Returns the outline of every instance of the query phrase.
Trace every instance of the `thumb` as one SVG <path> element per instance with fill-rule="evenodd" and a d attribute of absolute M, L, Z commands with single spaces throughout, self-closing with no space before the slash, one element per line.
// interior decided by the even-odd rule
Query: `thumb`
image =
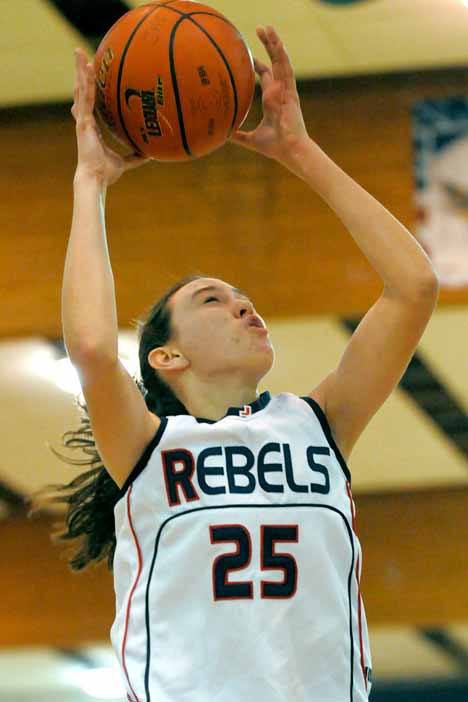
<path fill-rule="evenodd" d="M 243 131 L 235 131 L 231 136 L 229 140 L 252 151 L 258 151 L 254 145 L 252 137 L 252 133 L 247 132 Z"/>
<path fill-rule="evenodd" d="M 130 170 L 146 163 L 150 162 L 153 159 L 135 151 L 134 153 L 128 155 L 124 157 L 125 166 L 125 170 Z"/>

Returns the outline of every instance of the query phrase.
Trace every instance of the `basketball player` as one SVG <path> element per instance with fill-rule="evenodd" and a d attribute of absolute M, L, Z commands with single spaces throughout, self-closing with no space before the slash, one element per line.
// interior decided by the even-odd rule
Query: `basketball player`
<path fill-rule="evenodd" d="M 59 499 L 69 504 L 66 538 L 83 537 L 83 548 L 71 563 L 76 571 L 106 555 L 114 574 L 117 611 L 110 635 L 130 702 L 365 702 L 371 689 L 371 658 L 365 612 L 360 590 L 362 558 L 347 462 L 362 431 L 400 381 L 438 301 L 438 282 L 428 257 L 406 228 L 324 154 L 306 131 L 290 59 L 275 29 L 268 27 L 256 30 L 271 60 L 271 67 L 255 59 L 263 94 L 263 120 L 252 133 L 236 132 L 232 141 L 280 163 L 306 182 L 334 210 L 384 282 L 383 294 L 367 313 L 348 344 L 339 363 L 315 388 L 304 388 L 304 395 L 257 393 L 258 385 L 274 364 L 274 353 L 265 324 L 247 295 L 223 279 L 195 275 L 178 282 L 156 303 L 140 327 L 141 385 L 128 375 L 118 357 L 118 331 L 113 282 L 105 237 L 104 204 L 106 189 L 125 171 L 145 162 L 136 155 L 123 160 L 103 144 L 93 116 L 94 76 L 82 50 L 77 52 L 75 101 L 72 110 L 76 123 L 78 161 L 74 182 L 74 211 L 63 282 L 63 331 L 68 354 L 80 373 L 87 417 L 81 432 L 82 446 L 95 447 L 90 470 L 62 488 L 70 494 Z"/>

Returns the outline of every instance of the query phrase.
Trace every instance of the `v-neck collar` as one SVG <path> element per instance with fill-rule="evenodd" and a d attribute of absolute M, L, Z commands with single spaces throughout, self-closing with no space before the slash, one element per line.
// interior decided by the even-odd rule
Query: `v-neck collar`
<path fill-rule="evenodd" d="M 195 417 L 196 421 L 200 423 L 207 423 L 214 424 L 223 419 L 227 416 L 232 415 L 236 416 L 247 417 L 265 408 L 271 400 L 271 395 L 269 391 L 264 391 L 253 403 L 239 407 L 229 407 L 226 415 L 218 420 L 214 420 L 203 418 Z"/>

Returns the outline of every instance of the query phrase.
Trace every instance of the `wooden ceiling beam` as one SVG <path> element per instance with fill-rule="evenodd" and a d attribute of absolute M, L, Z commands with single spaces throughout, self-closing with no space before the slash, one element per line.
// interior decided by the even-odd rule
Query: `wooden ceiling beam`
<path fill-rule="evenodd" d="M 110 189 L 107 200 L 107 232 L 116 288 L 119 325 L 126 327 L 155 301 L 169 285 L 193 271 L 220 278 L 247 290 L 264 318 L 320 314 L 350 316 L 365 313 L 381 293 L 382 282 L 337 217 L 308 186 L 280 165 L 231 143 L 206 158 L 184 164 L 152 163 L 129 173 Z M 75 128 L 69 105 L 0 112 L 0 148 L 2 155 L 0 190 L 4 207 L 1 230 L 0 295 L 5 303 L 0 318 L 0 338 L 41 334 L 53 338 L 61 337 L 61 286 L 72 213 L 72 183 L 76 160 Z M 309 133 L 339 165 L 385 205 L 409 230 L 415 229 L 414 178 L 410 111 L 416 99 L 456 94 L 467 89 L 465 72 L 444 73 L 405 75 L 386 79 L 380 76 L 350 80 L 314 81 L 300 85 L 301 101 Z M 439 304 L 468 304 L 468 287 L 441 291 Z M 258 89 L 245 129 L 253 128 L 262 116 Z"/>

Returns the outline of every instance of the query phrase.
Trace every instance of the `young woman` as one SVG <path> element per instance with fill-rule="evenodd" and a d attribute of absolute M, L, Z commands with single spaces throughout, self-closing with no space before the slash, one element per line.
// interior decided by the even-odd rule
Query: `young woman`
<path fill-rule="evenodd" d="M 59 490 L 54 499 L 69 504 L 63 539 L 81 538 L 81 550 L 70 563 L 76 571 L 107 556 L 115 580 L 116 616 L 110 634 L 130 702 L 207 702 L 365 701 L 371 688 L 371 660 L 365 613 L 360 592 L 362 561 L 347 461 L 359 435 L 401 379 L 435 307 L 439 284 L 426 254 L 403 225 L 328 158 L 306 132 L 291 62 L 275 29 L 256 29 L 271 59 L 271 68 L 255 59 L 263 94 L 263 120 L 252 133 L 236 132 L 233 142 L 279 162 L 310 185 L 338 215 L 384 282 L 384 291 L 357 328 L 336 368 L 305 395 L 257 393 L 258 384 L 273 366 L 274 354 L 265 325 L 248 296 L 224 280 L 192 275 L 170 288 L 139 324 L 141 383 L 129 376 L 118 359 L 118 332 L 113 283 L 105 237 L 104 204 L 106 189 L 125 171 L 145 162 L 136 155 L 123 160 L 104 145 L 93 116 L 95 78 L 83 52 L 77 51 L 75 100 L 72 110 L 76 122 L 78 161 L 74 183 L 74 212 L 63 283 L 63 331 L 68 354 L 79 371 L 86 402 L 81 430 L 64 434 L 65 444 L 86 449 L 92 468 Z"/>

